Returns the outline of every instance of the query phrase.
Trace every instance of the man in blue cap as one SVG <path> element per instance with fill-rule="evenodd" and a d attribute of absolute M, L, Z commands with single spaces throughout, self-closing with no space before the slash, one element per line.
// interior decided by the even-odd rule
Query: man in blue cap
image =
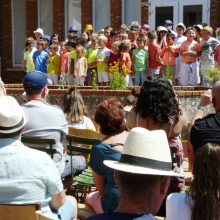
<path fill-rule="evenodd" d="M 164 25 L 164 27 L 166 27 L 168 31 L 168 33 L 171 33 L 175 35 L 176 36 L 177 36 L 176 32 L 175 32 L 172 30 L 173 26 L 173 22 L 170 20 L 165 20 Z"/>
<path fill-rule="evenodd" d="M 71 175 L 71 164 L 70 155 L 63 155 L 63 148 L 62 141 L 65 137 L 68 132 L 68 128 L 66 119 L 62 109 L 57 106 L 48 104 L 46 101 L 46 97 L 48 92 L 47 83 L 47 79 L 46 74 L 39 71 L 31 71 L 24 77 L 23 86 L 26 93 L 27 100 L 28 101 L 21 105 L 27 110 L 29 116 L 29 120 L 26 125 L 24 130 L 22 133 L 23 136 L 36 137 L 52 138 L 56 140 L 56 144 L 53 146 L 58 152 L 54 154 L 53 159 L 58 169 L 60 174 L 63 178 L 67 176 Z M 77 174 L 83 171 L 86 167 L 85 158 L 80 156 L 73 156 L 73 163 L 74 173 Z"/>

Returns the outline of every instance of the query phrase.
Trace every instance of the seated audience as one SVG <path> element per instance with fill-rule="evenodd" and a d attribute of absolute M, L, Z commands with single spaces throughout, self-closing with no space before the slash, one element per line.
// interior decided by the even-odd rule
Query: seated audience
<path fill-rule="evenodd" d="M 197 152 L 195 158 L 194 166 L 194 170 L 195 176 L 190 187 L 188 194 L 182 193 L 173 193 L 167 197 L 166 208 L 166 220 L 204 220 L 208 220 L 219 219 L 220 217 L 219 197 L 220 185 L 219 171 L 220 169 L 220 145 L 208 143 L 203 146 Z"/>
<path fill-rule="evenodd" d="M 75 86 L 73 86 L 68 88 L 66 93 L 64 97 L 64 101 L 63 106 L 64 106 L 63 110 L 66 116 L 67 121 L 68 123 L 68 127 L 78 128 L 83 129 L 91 129 L 96 130 L 93 123 L 90 118 L 87 117 L 88 113 L 87 114 L 87 109 L 85 108 L 83 100 L 79 90 L 77 90 Z"/>
<path fill-rule="evenodd" d="M 200 148 L 207 143 L 213 143 L 220 144 L 220 135 L 219 137 L 220 129 L 220 81 L 216 82 L 212 89 L 205 92 L 201 97 L 200 102 L 198 106 L 198 110 L 195 113 L 192 120 L 191 125 L 192 126 L 189 138 L 190 142 L 188 142 L 188 149 L 189 161 L 192 168 L 193 166 L 194 160 L 194 156 L 199 148 Z M 210 114 L 204 117 L 203 116 L 207 106 L 212 103 L 213 108 L 215 109 L 215 113 Z"/>
<path fill-rule="evenodd" d="M 21 142 L 21 133 L 25 128 L 26 123 L 30 120 L 27 112 L 24 108 L 20 107 L 16 100 L 10 96 L 0 97 L 0 166 L 0 204 L 19 204 L 41 202 L 41 210 L 42 214 L 55 220 L 62 219 L 77 219 L 77 201 L 71 196 L 65 196 L 65 194 L 59 173 L 54 163 L 46 153 L 26 147 Z"/>
<path fill-rule="evenodd" d="M 24 130 L 22 132 L 22 136 L 37 137 L 52 138 L 56 140 L 56 144 L 53 146 L 58 152 L 54 154 L 53 159 L 58 169 L 61 176 L 63 177 L 71 175 L 71 162 L 69 154 L 64 157 L 63 150 L 62 139 L 64 139 L 68 131 L 67 121 L 63 112 L 58 106 L 52 105 L 45 102 L 48 89 L 47 86 L 47 78 L 45 74 L 41 72 L 37 71 L 32 71 L 27 74 L 24 78 L 23 85 L 27 97 L 27 101 L 21 105 L 28 111 L 29 120 L 26 125 Z M 73 166 L 75 174 L 79 173 L 85 169 L 86 167 L 85 159 L 80 156 L 73 156 Z"/>
<path fill-rule="evenodd" d="M 100 125 L 100 132 L 107 136 L 102 140 L 94 144 L 92 148 L 91 153 L 90 161 L 88 165 L 92 168 L 95 184 L 98 191 L 90 193 L 87 197 L 86 203 L 92 206 L 96 213 L 102 213 L 108 210 L 114 210 L 117 208 L 118 204 L 119 191 L 114 179 L 114 171 L 103 164 L 103 161 L 107 159 L 111 159 L 119 161 L 124 144 L 129 132 L 125 131 L 127 127 L 124 121 L 125 117 L 124 110 L 122 104 L 118 100 L 114 98 L 109 99 L 105 100 L 98 105 L 95 114 L 95 122 Z"/>
<path fill-rule="evenodd" d="M 103 161 L 107 169 L 114 169 L 115 181 L 119 188 L 120 193 L 119 204 L 116 210 L 101 214 L 89 217 L 88 220 L 100 220 L 104 219 L 109 220 L 153 220 L 158 219 L 154 217 L 161 205 L 161 204 L 165 197 L 170 181 L 170 176 L 177 176 L 172 170 L 172 162 L 170 152 L 170 150 L 165 132 L 161 130 L 154 131 L 150 131 L 143 128 L 133 128 L 127 138 L 119 161 L 112 161 L 110 157 Z"/>

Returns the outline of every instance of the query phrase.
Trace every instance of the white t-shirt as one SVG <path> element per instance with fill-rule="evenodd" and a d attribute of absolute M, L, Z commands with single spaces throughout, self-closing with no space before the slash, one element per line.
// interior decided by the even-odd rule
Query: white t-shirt
<path fill-rule="evenodd" d="M 186 201 L 186 194 L 184 193 L 172 193 L 167 197 L 166 204 L 166 220 L 190 220 L 191 218 L 191 210 Z"/>
<path fill-rule="evenodd" d="M 91 129 L 96 130 L 93 123 L 90 118 L 89 118 L 85 116 L 83 116 L 84 122 L 82 123 L 76 123 L 68 124 L 68 127 L 83 129 Z"/>
<path fill-rule="evenodd" d="M 175 46 L 180 47 L 183 42 L 187 40 L 187 37 L 183 36 L 182 37 L 178 38 L 180 37 L 176 37 L 174 43 Z M 175 59 L 180 59 L 181 60 L 182 59 L 180 55 L 179 56 L 179 57 Z"/>

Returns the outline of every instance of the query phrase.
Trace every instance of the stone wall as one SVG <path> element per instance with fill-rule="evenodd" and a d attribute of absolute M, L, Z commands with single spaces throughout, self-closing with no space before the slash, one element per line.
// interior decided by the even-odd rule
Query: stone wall
<path fill-rule="evenodd" d="M 99 90 L 81 89 L 80 91 L 82 95 L 84 102 L 90 116 L 93 116 L 97 105 L 104 100 L 112 97 L 116 98 L 122 102 L 122 104 L 126 104 L 125 103 L 126 96 L 131 94 L 130 90 L 123 91 L 107 90 Z M 176 91 L 179 97 L 181 103 L 187 114 L 189 121 L 191 121 L 193 116 L 197 109 L 200 99 L 200 95 L 204 93 L 204 89 L 203 91 Z M 50 89 L 50 91 L 48 97 L 51 103 L 51 104 L 60 106 L 61 108 L 63 107 L 63 103 L 64 95 L 66 90 L 60 89 Z M 7 93 L 12 96 L 15 97 L 18 102 L 21 103 L 23 102 L 22 97 L 23 89 L 19 88 L 7 88 Z M 212 113 L 214 112 L 212 105 L 211 105 L 206 108 L 205 114 Z M 189 130 L 187 130 L 182 133 L 182 139 L 187 139 L 188 131 Z"/>

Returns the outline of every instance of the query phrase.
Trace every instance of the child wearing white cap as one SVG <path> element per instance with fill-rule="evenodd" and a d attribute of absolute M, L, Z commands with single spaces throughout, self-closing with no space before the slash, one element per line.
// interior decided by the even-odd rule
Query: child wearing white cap
<path fill-rule="evenodd" d="M 37 42 L 37 40 L 38 42 L 43 35 L 44 37 L 43 29 L 39 28 L 35 31 L 34 32 L 36 40 L 34 42 L 34 46 L 36 49 Z"/>

